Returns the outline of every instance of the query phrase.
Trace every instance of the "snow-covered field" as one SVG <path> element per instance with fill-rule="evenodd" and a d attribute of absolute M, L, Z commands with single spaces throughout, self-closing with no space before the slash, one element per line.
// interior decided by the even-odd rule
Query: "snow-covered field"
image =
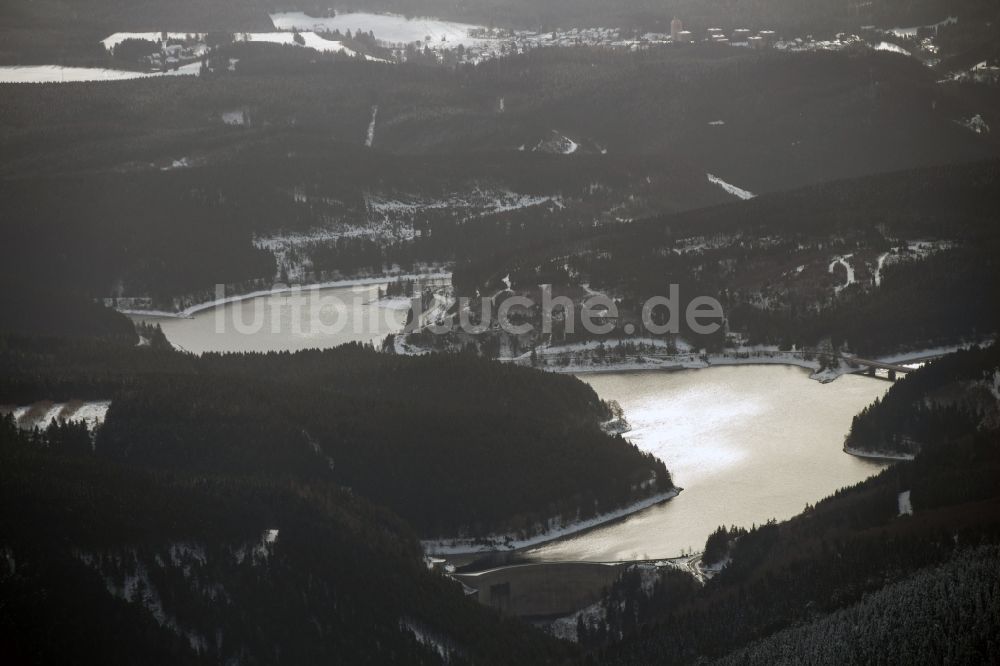
<path fill-rule="evenodd" d="M 670 491 L 656 494 L 626 507 L 585 520 L 579 520 L 560 525 L 551 520 L 548 529 L 532 537 L 520 538 L 513 535 L 492 535 L 478 539 L 460 538 L 421 541 L 427 555 L 454 555 L 496 550 L 513 550 L 531 547 L 595 527 L 627 516 L 676 497 L 680 493 L 679 488 Z"/>
<path fill-rule="evenodd" d="M 429 18 L 408 18 L 400 15 L 364 13 L 341 13 L 333 17 L 314 18 L 301 12 L 273 13 L 271 19 L 276 29 L 286 31 L 329 31 L 373 33 L 376 39 L 385 43 L 405 45 L 415 42 L 427 42 L 431 48 L 443 47 L 447 48 L 483 46 L 488 40 L 470 37 L 470 31 L 483 30 L 483 26 L 445 21 Z"/>
<path fill-rule="evenodd" d="M 726 192 L 743 200 L 747 200 L 755 198 L 755 194 L 749 191 L 733 185 L 710 173 L 705 174 L 709 182 L 720 187 Z"/>
<path fill-rule="evenodd" d="M 297 34 L 303 42 L 301 44 L 295 41 L 295 33 L 289 32 L 269 32 L 267 33 L 237 33 L 234 38 L 239 41 L 262 43 L 269 43 L 310 48 L 325 53 L 340 53 L 350 56 L 355 56 L 356 52 L 346 47 L 342 42 L 325 39 L 314 32 L 301 32 Z"/>
<path fill-rule="evenodd" d="M 198 75 L 201 65 L 200 61 L 163 72 L 143 72 L 103 68 L 71 67 L 52 65 L 22 66 L 10 66 L 0 67 L 0 83 L 55 83 L 119 81 L 164 76 L 183 76 Z"/>

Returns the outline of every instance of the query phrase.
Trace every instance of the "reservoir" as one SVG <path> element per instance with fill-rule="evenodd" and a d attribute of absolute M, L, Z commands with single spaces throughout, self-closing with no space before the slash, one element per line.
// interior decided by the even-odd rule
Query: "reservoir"
<path fill-rule="evenodd" d="M 190 317 L 164 317 L 133 315 L 131 319 L 160 325 L 169 342 L 177 348 L 193 353 L 216 352 L 246 352 L 297 351 L 316 348 L 326 349 L 353 342 L 380 344 L 387 335 L 401 331 L 406 322 L 409 300 L 405 298 L 379 300 L 379 290 L 384 284 L 303 290 L 292 293 L 277 293 L 228 303 L 199 311 Z"/>
<path fill-rule="evenodd" d="M 534 548 L 525 553 L 532 559 L 607 561 L 668 558 L 702 550 L 708 535 L 722 524 L 749 527 L 771 519 L 784 520 L 843 487 L 853 485 L 880 471 L 887 463 L 850 456 L 841 450 L 854 415 L 886 392 L 890 382 L 850 374 L 826 385 L 809 379 L 809 371 L 797 367 L 749 365 L 674 372 L 641 372 L 579 375 L 605 400 L 618 400 L 633 429 L 624 437 L 665 461 L 676 485 L 684 489 L 678 497 L 609 525 Z"/>
<path fill-rule="evenodd" d="M 857 483 L 882 470 L 887 462 L 850 456 L 841 449 L 853 417 L 889 389 L 889 381 L 848 374 L 827 385 L 809 379 L 809 370 L 782 365 L 743 365 L 694 370 L 580 374 L 578 378 L 591 385 L 602 399 L 619 401 L 632 428 L 624 437 L 663 460 L 683 492 L 676 498 L 613 523 L 532 548 L 525 553 L 529 559 L 555 561 L 611 561 L 670 558 L 701 550 L 708 535 L 720 525 L 750 527 L 770 519 L 785 520 L 839 489 Z M 381 343 L 385 336 L 403 330 L 409 303 L 405 298 L 379 300 L 379 289 L 385 283 L 270 294 L 204 309 L 187 318 L 134 316 L 135 320 L 160 324 L 169 342 L 188 352 L 261 352 L 329 348 L 351 342 Z M 438 286 L 448 281 L 424 281 Z"/>

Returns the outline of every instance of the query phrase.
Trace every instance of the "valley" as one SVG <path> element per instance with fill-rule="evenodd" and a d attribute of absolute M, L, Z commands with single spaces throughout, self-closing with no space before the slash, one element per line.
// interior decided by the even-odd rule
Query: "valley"
<path fill-rule="evenodd" d="M 997 662 L 1000 441 L 1000 13 L 990 0 L 795 1 L 596 0 L 359 0 L 338 7 L 302 2 L 10 0 L 0 10 L 0 662 L 16 664 L 588 664 L 976 664 Z"/>

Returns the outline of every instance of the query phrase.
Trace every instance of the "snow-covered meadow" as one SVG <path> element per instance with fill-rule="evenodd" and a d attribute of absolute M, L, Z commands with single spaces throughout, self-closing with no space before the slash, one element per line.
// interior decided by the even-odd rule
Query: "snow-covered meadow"
<path fill-rule="evenodd" d="M 272 23 L 280 31 L 326 31 L 373 33 L 377 40 L 389 44 L 402 45 L 418 42 L 425 42 L 432 48 L 455 48 L 460 45 L 465 47 L 484 46 L 493 40 L 470 36 L 471 32 L 484 30 L 483 26 L 446 21 L 430 18 L 409 18 L 395 14 L 353 13 L 340 13 L 331 17 L 311 17 L 299 11 L 271 14 Z"/>
<path fill-rule="evenodd" d="M 201 63 L 196 62 L 162 72 L 147 72 L 87 67 L 72 67 L 53 65 L 15 66 L 0 66 L 0 83 L 56 83 L 121 81 L 164 76 L 194 76 L 199 74 Z"/>

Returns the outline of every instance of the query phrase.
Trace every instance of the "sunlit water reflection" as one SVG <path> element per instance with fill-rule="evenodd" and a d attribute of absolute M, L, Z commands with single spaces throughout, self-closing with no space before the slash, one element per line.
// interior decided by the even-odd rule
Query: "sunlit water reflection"
<path fill-rule="evenodd" d="M 752 526 L 773 518 L 786 519 L 840 488 L 856 483 L 881 470 L 884 464 L 843 454 L 842 445 L 853 416 L 888 390 L 889 382 L 858 376 L 845 376 L 826 386 L 809 379 L 807 370 L 778 366 L 738 366 L 689 371 L 580 375 L 605 399 L 618 400 L 633 428 L 626 436 L 639 447 L 663 459 L 683 493 L 675 499 L 614 524 L 531 550 L 531 557 L 555 560 L 610 560 L 676 557 L 683 551 L 701 551 L 708 534 L 720 525 Z"/>

